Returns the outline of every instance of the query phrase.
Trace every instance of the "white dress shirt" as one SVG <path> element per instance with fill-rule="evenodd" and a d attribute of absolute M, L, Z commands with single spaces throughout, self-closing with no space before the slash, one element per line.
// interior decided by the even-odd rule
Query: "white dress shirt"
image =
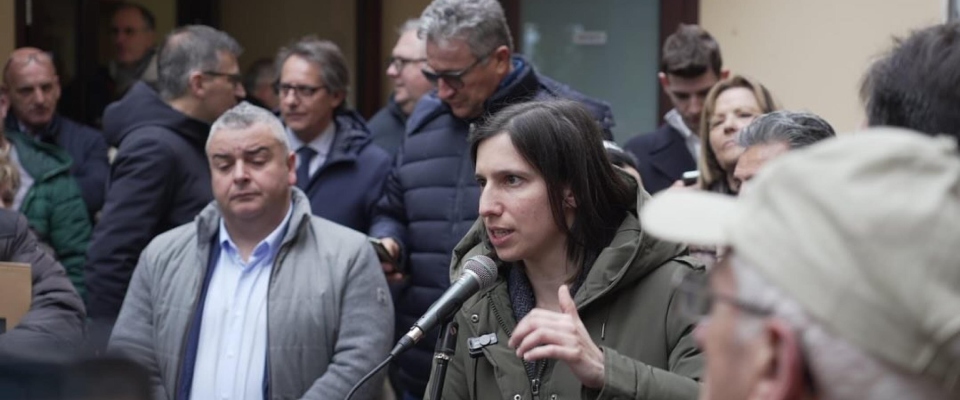
<path fill-rule="evenodd" d="M 316 151 L 317 153 L 310 162 L 309 167 L 309 176 L 312 177 L 325 162 L 331 149 L 335 135 L 335 122 L 331 121 L 326 129 L 318 136 L 310 142 L 305 144 L 287 126 L 286 131 L 291 146 L 291 150 L 295 152 L 305 145 Z M 300 156 L 297 154 L 297 169 L 301 163 Z"/>
<path fill-rule="evenodd" d="M 35 182 L 33 178 L 20 162 L 18 152 L 12 142 L 8 142 L 9 150 L 9 157 L 12 162 L 12 164 L 16 166 L 20 175 L 20 186 L 15 194 L 12 209 L 19 210 L 24 200 L 27 193 L 31 189 Z"/>
<path fill-rule="evenodd" d="M 666 123 L 681 133 L 689 152 L 690 152 L 695 162 L 698 162 L 701 145 L 699 134 L 691 131 L 684 121 L 678 110 L 675 108 L 669 111 L 664 117 Z"/>
<path fill-rule="evenodd" d="M 272 266 L 291 218 L 293 205 L 289 206 L 287 215 L 278 227 L 257 245 L 247 261 L 242 260 L 237 248 L 221 220 L 219 234 L 220 255 L 207 290 L 202 317 L 190 398 L 195 399 L 262 399 L 267 343 L 267 297 Z"/>

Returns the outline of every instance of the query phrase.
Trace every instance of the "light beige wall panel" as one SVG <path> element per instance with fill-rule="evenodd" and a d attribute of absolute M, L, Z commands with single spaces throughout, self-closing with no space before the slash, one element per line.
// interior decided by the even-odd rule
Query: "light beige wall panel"
<path fill-rule="evenodd" d="M 383 5 L 382 26 L 381 33 L 382 53 L 380 70 L 385 72 L 387 68 L 387 59 L 391 56 L 392 49 L 398 39 L 397 30 L 407 19 L 419 17 L 424 9 L 430 4 L 431 0 L 384 0 Z M 382 89 L 382 98 L 385 103 L 392 90 L 390 79 L 384 76 L 381 87 Z"/>
<path fill-rule="evenodd" d="M 145 7 L 153 13 L 156 20 L 156 31 L 158 35 L 158 42 L 176 26 L 176 0 L 129 0 L 133 3 L 136 3 Z M 104 23 L 109 25 L 109 22 Z"/>
<path fill-rule="evenodd" d="M 223 0 L 220 5 L 221 9 L 221 28 L 235 38 L 244 48 L 244 53 L 240 60 L 242 69 L 260 57 L 274 57 L 279 48 L 293 40 L 306 35 L 315 35 L 323 39 L 331 40 L 339 46 L 345 55 L 351 75 L 350 105 L 354 105 L 356 76 L 356 37 L 355 32 L 356 0 Z"/>
<path fill-rule="evenodd" d="M 16 44 L 15 29 L 15 13 L 14 0 L 0 0 L 0 58 L 6 59 L 13 50 Z"/>
<path fill-rule="evenodd" d="M 905 35 L 914 29 L 944 21 L 946 3 L 942 0 L 700 0 L 701 25 L 712 33 L 720 43 L 725 67 L 732 71 L 754 77 L 769 87 L 789 109 L 805 109 L 823 116 L 839 131 L 854 130 L 863 120 L 863 113 L 858 94 L 861 79 L 870 62 L 892 46 L 891 37 Z"/>

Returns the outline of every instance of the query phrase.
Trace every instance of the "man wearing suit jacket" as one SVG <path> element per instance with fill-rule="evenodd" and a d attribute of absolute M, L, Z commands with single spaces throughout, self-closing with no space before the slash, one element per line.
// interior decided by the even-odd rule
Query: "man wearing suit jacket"
<path fill-rule="evenodd" d="M 701 145 L 698 133 L 703 105 L 706 95 L 715 83 L 727 76 L 728 72 L 722 70 L 722 60 L 718 44 L 710 34 L 698 26 L 681 24 L 676 32 L 667 38 L 663 45 L 660 71 L 658 75 L 660 84 L 674 106 L 664 117 L 665 123 L 658 129 L 652 132 L 638 135 L 628 141 L 624 147 L 636 156 L 644 187 L 651 194 L 666 188 L 681 178 L 684 172 L 697 169 L 697 159 Z"/>

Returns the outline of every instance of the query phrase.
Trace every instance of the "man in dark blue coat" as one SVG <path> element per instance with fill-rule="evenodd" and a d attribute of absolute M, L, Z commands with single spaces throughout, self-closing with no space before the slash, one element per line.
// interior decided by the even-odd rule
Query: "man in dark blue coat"
<path fill-rule="evenodd" d="M 426 40 L 427 62 L 423 69 L 425 76 L 436 85 L 437 91 L 422 98 L 407 123 L 407 133 L 385 185 L 370 236 L 382 238 L 389 252 L 402 258 L 406 266 L 404 284 L 396 292 L 397 334 L 404 334 L 450 284 L 449 267 L 452 250 L 478 217 L 479 192 L 467 139 L 470 126 L 509 105 L 531 100 L 561 97 L 579 101 L 592 112 L 608 133 L 613 124 L 611 110 L 605 103 L 588 98 L 564 85 L 538 74 L 530 63 L 512 53 L 513 46 L 502 8 L 496 0 L 469 1 L 457 0 L 435 0 L 422 14 L 419 35 Z M 430 372 L 436 332 L 428 332 L 417 346 L 399 357 L 399 383 L 406 398 L 419 398 L 423 396 Z M 389 265 L 383 267 L 391 280 L 399 280 L 400 274 Z"/>
<path fill-rule="evenodd" d="M 373 209 L 380 196 L 382 186 L 391 164 L 391 156 L 373 143 L 362 117 L 347 108 L 345 100 L 349 83 L 349 76 L 346 61 L 340 49 L 330 41 L 308 37 L 299 40 L 280 50 L 277 56 L 278 86 L 281 116 L 287 127 L 287 136 L 297 156 L 297 184 L 309 197 L 313 214 L 364 233 L 370 228 Z"/>
<path fill-rule="evenodd" d="M 726 77 L 728 72 L 722 70 L 722 61 L 719 46 L 710 34 L 697 25 L 681 25 L 676 32 L 666 39 L 663 46 L 660 70 L 658 77 L 662 88 L 674 106 L 664 117 L 665 123 L 655 131 L 636 136 L 627 142 L 624 148 L 634 154 L 638 161 L 638 168 L 644 188 L 652 194 L 670 186 L 680 179 L 684 172 L 696 170 L 701 145 L 699 135 L 701 114 L 706 96 L 715 83 Z"/>
<path fill-rule="evenodd" d="M 103 206 L 107 178 L 109 173 L 108 148 L 102 133 L 58 114 L 56 110 L 61 94 L 59 79 L 53 61 L 47 53 L 35 48 L 21 48 L 13 52 L 5 65 L 3 73 L 3 90 L 10 100 L 11 111 L 4 122 L 6 131 L 25 133 L 43 142 L 63 148 L 71 158 L 70 172 L 78 184 L 88 213 L 92 218 Z"/>
<path fill-rule="evenodd" d="M 235 40 L 225 33 L 205 26 L 186 26 L 171 33 L 161 48 L 159 62 L 159 94 L 143 82 L 136 83 L 121 100 L 111 105 L 105 112 L 104 127 L 109 142 L 118 149 L 111 171 L 104 209 L 88 250 L 85 270 L 88 292 L 88 314 L 95 321 L 91 333 L 95 342 L 104 343 L 113 320 L 117 317 L 135 266 L 144 247 L 158 234 L 190 221 L 213 199 L 205 147 L 211 123 L 244 96 L 237 59 L 242 50 Z"/>
<path fill-rule="evenodd" d="M 424 76 L 421 71 L 425 60 L 425 43 L 417 34 L 419 19 L 410 19 L 404 23 L 398 32 L 400 36 L 392 51 L 389 65 L 385 73 L 392 81 L 394 90 L 389 99 L 388 104 L 377 112 L 370 120 L 368 125 L 375 143 L 392 154 L 396 152 L 402 142 L 406 128 L 406 120 L 413 111 L 419 99 L 432 90 L 433 86 Z"/>

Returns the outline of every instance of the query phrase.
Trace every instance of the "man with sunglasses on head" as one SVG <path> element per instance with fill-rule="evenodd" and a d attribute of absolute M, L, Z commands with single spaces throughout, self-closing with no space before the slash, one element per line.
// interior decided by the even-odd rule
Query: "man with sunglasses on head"
<path fill-rule="evenodd" d="M 88 290 L 88 313 L 94 323 L 91 332 L 95 344 L 102 344 L 119 310 L 141 251 L 156 235 L 192 220 L 212 199 L 209 167 L 203 150 L 212 123 L 245 95 L 237 61 L 242 50 L 238 43 L 226 33 L 206 26 L 193 25 L 180 28 L 169 34 L 158 53 L 159 93 L 143 82 L 136 83 L 121 100 L 107 108 L 104 119 L 104 132 L 108 142 L 118 150 L 111 169 L 104 208 L 87 253 L 86 277 Z"/>
<path fill-rule="evenodd" d="M 394 90 L 389 99 L 388 104 L 377 112 L 368 123 L 374 142 L 392 154 L 396 152 L 402 142 L 405 132 L 406 122 L 420 98 L 429 92 L 434 87 L 422 73 L 422 68 L 426 60 L 424 40 L 418 37 L 417 32 L 420 23 L 419 19 L 410 19 L 403 24 L 399 31 L 400 36 L 392 51 L 386 74 L 392 81 Z"/>
<path fill-rule="evenodd" d="M 703 245 L 722 245 L 726 255 L 705 280 L 681 279 L 682 304 L 702 320 L 694 334 L 706 356 L 706 376 L 700 398 L 733 400 L 746 399 L 931 399 L 960 399 L 960 255 L 954 247 L 960 240 L 960 156 L 953 138 L 929 138 L 907 130 L 886 127 L 839 137 L 785 154 L 764 167 L 751 181 L 751 188 L 735 199 L 701 191 L 667 191 L 655 196 L 640 215 L 647 232 L 665 239 Z"/>
<path fill-rule="evenodd" d="M 535 99 L 564 98 L 581 102 L 595 117 L 610 139 L 609 129 L 613 126 L 613 117 L 608 105 L 577 92 L 567 86 L 537 73 L 530 62 L 515 54 L 510 32 L 501 6 L 497 0 L 435 0 L 422 12 L 418 36 L 426 41 L 426 61 L 421 63 L 424 76 L 435 85 L 436 90 L 420 99 L 406 123 L 407 133 L 396 155 L 393 169 L 385 184 L 370 236 L 381 238 L 387 250 L 401 264 L 383 263 L 389 281 L 402 282 L 396 293 L 397 333 L 404 334 L 449 285 L 449 265 L 451 251 L 473 224 L 477 217 L 480 190 L 476 180 L 467 140 L 468 133 L 472 125 L 510 105 Z M 423 397 L 429 376 L 437 332 L 428 332 L 416 346 L 398 357 L 400 385 L 405 397 L 414 399 Z"/>
<path fill-rule="evenodd" d="M 306 36 L 281 49 L 275 58 L 279 74 L 277 87 L 280 103 L 280 115 L 286 126 L 287 135 L 297 159 L 297 185 L 308 196 L 314 214 L 364 233 L 369 230 L 373 209 L 380 196 L 383 183 L 390 168 L 391 158 L 385 151 L 373 144 L 362 116 L 347 107 L 346 100 L 349 83 L 349 74 L 346 61 L 340 49 L 331 41 Z"/>

